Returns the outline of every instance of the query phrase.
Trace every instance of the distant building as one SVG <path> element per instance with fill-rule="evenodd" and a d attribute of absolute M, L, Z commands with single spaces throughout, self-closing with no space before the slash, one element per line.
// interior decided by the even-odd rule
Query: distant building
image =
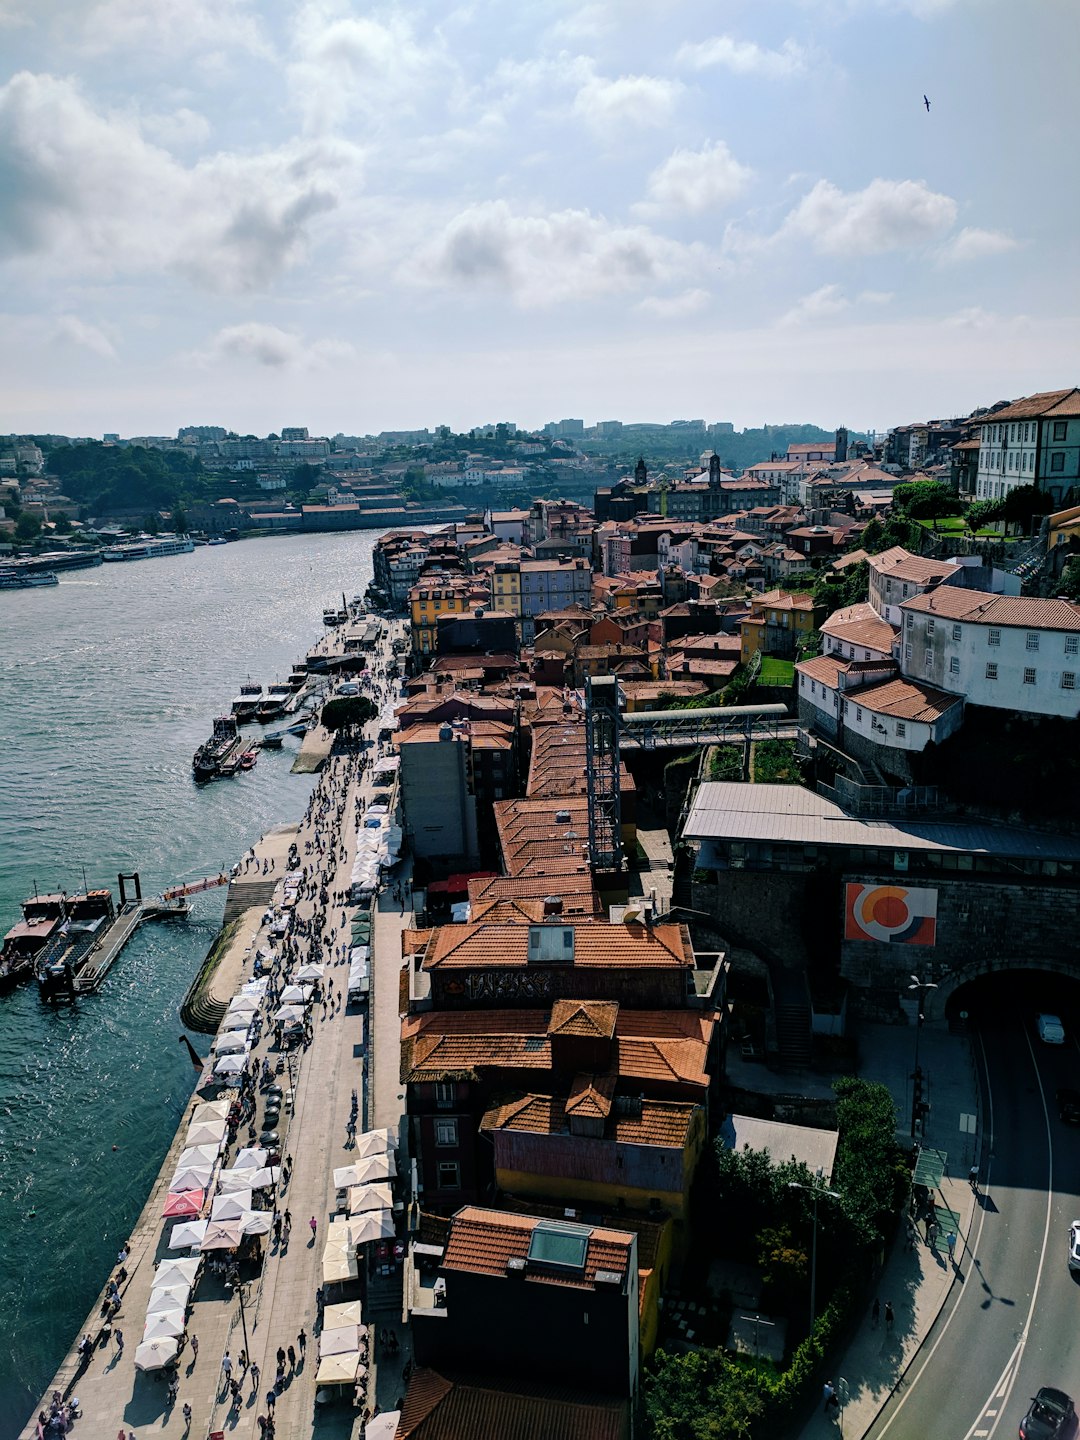
<path fill-rule="evenodd" d="M 1080 481 L 1080 387 L 1032 395 L 987 415 L 981 424 L 976 491 L 978 499 L 998 499 L 1020 486 L 1033 485 L 1049 495 L 1056 506 L 1063 504 Z"/>

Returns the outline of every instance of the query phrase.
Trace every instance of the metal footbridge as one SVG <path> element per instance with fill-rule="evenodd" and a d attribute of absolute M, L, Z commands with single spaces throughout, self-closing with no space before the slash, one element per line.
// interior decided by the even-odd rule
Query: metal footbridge
<path fill-rule="evenodd" d="M 798 728 L 796 721 L 782 703 L 702 709 L 687 709 L 628 713 L 620 712 L 618 722 L 620 750 L 650 750 L 700 745 L 797 738 Z"/>

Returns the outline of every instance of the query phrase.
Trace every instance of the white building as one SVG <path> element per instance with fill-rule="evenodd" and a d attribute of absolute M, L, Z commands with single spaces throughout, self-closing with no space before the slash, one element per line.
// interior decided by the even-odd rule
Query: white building
<path fill-rule="evenodd" d="M 842 748 L 855 735 L 864 743 L 885 749 L 920 752 L 931 743 L 938 744 L 963 724 L 964 699 L 919 682 L 897 677 L 892 661 L 844 661 L 835 656 L 823 656 L 796 664 L 800 717 L 811 720 L 815 729 L 836 739 Z"/>
<path fill-rule="evenodd" d="M 946 585 L 903 602 L 900 662 L 903 675 L 965 697 L 969 703 L 1027 714 L 1076 718 L 1080 710 L 1077 679 L 1080 674 L 1080 606 L 1061 600 L 998 595 Z"/>
<path fill-rule="evenodd" d="M 881 618 L 873 606 L 867 602 L 861 602 L 836 610 L 820 627 L 825 655 L 851 660 L 868 661 L 878 659 L 891 659 L 898 632 L 886 621 Z"/>
<path fill-rule="evenodd" d="M 901 620 L 899 608 L 903 602 L 939 585 L 946 578 L 958 574 L 957 560 L 940 561 L 913 555 L 902 547 L 896 546 L 869 558 L 869 602 L 880 617 L 894 627 L 899 627 Z"/>
<path fill-rule="evenodd" d="M 1074 388 L 1028 396 L 988 416 L 980 428 L 979 464 L 976 479 L 976 498 L 997 500 L 1020 486 L 1034 485 L 1048 493 L 1059 506 L 1080 480 L 1080 389 Z"/>

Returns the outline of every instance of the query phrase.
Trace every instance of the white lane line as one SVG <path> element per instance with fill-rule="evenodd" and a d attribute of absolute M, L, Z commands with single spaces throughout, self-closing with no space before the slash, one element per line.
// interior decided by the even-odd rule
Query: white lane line
<path fill-rule="evenodd" d="M 1036 1304 L 1046 1260 L 1053 1200 L 1053 1142 L 1046 1096 L 1030 1035 L 1026 1027 L 1021 1026 L 1033 1067 L 1043 1109 L 1048 1151 L 1046 1205 L 1043 1239 L 1030 1304 L 1014 1354 L 1015 1366 L 1003 1389 L 991 1395 L 990 1400 L 1002 1400 L 1004 1404 L 991 1425 L 989 1432 L 977 1431 L 973 1426 L 965 1440 L 975 1440 L 975 1436 L 987 1433 L 991 1440 L 998 1426 L 1019 1372 Z"/>

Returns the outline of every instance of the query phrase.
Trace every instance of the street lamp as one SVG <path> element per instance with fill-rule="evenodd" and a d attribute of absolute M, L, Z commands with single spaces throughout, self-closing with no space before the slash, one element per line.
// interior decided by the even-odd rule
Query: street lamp
<path fill-rule="evenodd" d="M 922 1020 L 923 999 L 926 992 L 938 988 L 936 984 L 931 982 L 922 982 L 917 975 L 911 974 L 908 990 L 917 992 L 917 1008 L 915 1032 L 914 1071 L 912 1078 L 912 1104 L 910 1136 L 913 1141 L 916 1137 L 921 1100 L 921 1072 L 919 1066 L 919 1045 Z"/>
<path fill-rule="evenodd" d="M 840 1193 L 828 1189 L 821 1183 L 810 1185 L 799 1182 L 788 1182 L 788 1187 L 808 1192 L 812 1197 L 813 1228 L 812 1233 L 811 1280 L 810 1301 L 810 1324 L 811 1332 L 816 1316 L 816 1284 L 818 1217 L 818 1200 L 820 1196 L 839 1199 Z M 819 1183 L 823 1173 L 819 1170 L 816 1175 Z"/>
<path fill-rule="evenodd" d="M 239 1298 L 241 1319 L 245 1353 L 250 1358 L 251 1352 L 246 1325 L 246 1314 L 244 1300 L 243 1284 L 238 1278 L 235 1282 L 226 1284 L 226 1289 L 234 1291 Z"/>

